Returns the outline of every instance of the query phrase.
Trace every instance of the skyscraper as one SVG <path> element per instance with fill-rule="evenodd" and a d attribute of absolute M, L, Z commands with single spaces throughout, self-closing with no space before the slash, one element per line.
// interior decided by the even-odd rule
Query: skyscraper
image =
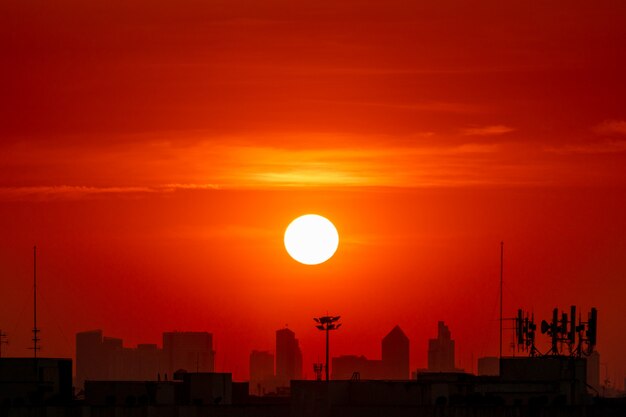
<path fill-rule="evenodd" d="M 182 369 L 191 372 L 214 372 L 214 358 L 215 354 L 212 344 L 212 334 L 207 332 L 167 332 L 163 334 L 163 352 L 165 360 L 165 371 L 171 376 L 175 372 Z"/>
<path fill-rule="evenodd" d="M 103 359 L 103 334 L 102 330 L 96 330 L 92 331 L 80 332 L 76 334 L 76 387 L 82 387 L 85 380 L 89 379 L 94 380 L 100 380 L 107 379 L 108 362 Z"/>
<path fill-rule="evenodd" d="M 156 379 L 161 366 L 162 352 L 153 344 L 146 344 L 140 345 L 136 348 L 124 348 L 122 339 L 103 336 L 103 332 L 99 330 L 80 332 L 76 334 L 76 386 L 82 388 L 85 380 L 149 380 Z"/>
<path fill-rule="evenodd" d="M 276 376 L 278 384 L 282 386 L 289 386 L 289 381 L 302 378 L 302 355 L 298 341 L 295 337 L 295 333 L 289 329 L 276 330 Z"/>
<path fill-rule="evenodd" d="M 253 350 L 250 355 L 249 369 L 250 375 L 250 392 L 257 395 L 262 395 L 269 391 L 272 387 L 274 378 L 274 355 L 269 352 Z"/>
<path fill-rule="evenodd" d="M 396 325 L 382 340 L 382 360 L 385 377 L 389 379 L 409 379 L 410 368 L 409 361 L 409 347 L 410 341 L 400 327 Z"/>
<path fill-rule="evenodd" d="M 123 347 L 123 339 L 108 337 L 104 337 L 101 330 L 76 333 L 76 386 L 82 388 L 85 380 L 156 380 L 159 375 L 167 374 L 171 378 L 174 372 L 181 369 L 191 372 L 214 372 L 214 357 L 215 353 L 212 348 L 212 334 L 205 332 L 172 332 L 163 334 L 163 349 L 159 349 L 156 344 L 140 344 L 135 348 Z"/>
<path fill-rule="evenodd" d="M 438 334 L 437 339 L 429 339 L 428 358 L 428 371 L 433 372 L 452 372 L 456 371 L 455 364 L 455 342 L 451 338 L 451 334 L 448 328 L 443 321 L 438 321 Z"/>

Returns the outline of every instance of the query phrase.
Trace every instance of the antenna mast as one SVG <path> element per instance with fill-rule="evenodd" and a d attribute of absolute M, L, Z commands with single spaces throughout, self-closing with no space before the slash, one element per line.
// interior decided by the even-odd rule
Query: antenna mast
<path fill-rule="evenodd" d="M 37 359 L 37 352 L 40 348 L 38 345 L 39 340 L 38 336 L 39 330 L 37 327 L 37 283 L 36 276 L 37 268 L 36 270 L 37 252 L 37 248 L 38 247 L 34 246 L 34 252 L 33 250 L 34 260 L 34 285 L 33 300 L 34 314 L 33 337 L 33 348 L 34 359 Z"/>
<path fill-rule="evenodd" d="M 500 303 L 499 326 L 499 358 L 502 359 L 502 342 L 503 320 L 503 249 L 504 243 L 502 240 L 500 246 L 501 247 L 500 268 Z"/>
<path fill-rule="evenodd" d="M 0 359 L 2 356 L 2 345 L 4 344 L 8 344 L 7 334 L 5 333 L 0 329 Z"/>

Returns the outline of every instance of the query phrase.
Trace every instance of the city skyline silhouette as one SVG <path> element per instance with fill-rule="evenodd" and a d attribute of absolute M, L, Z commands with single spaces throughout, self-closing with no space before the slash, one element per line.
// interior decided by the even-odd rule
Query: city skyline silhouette
<path fill-rule="evenodd" d="M 429 338 L 422 330 L 417 335 L 417 340 L 422 340 L 425 346 L 420 346 L 419 349 L 413 349 L 409 355 L 411 359 L 409 368 L 412 373 L 417 369 L 430 369 L 430 352 L 433 348 L 425 343 Z M 494 352 L 494 345 L 491 350 L 484 353 L 480 353 L 470 352 L 470 359 L 464 359 L 455 355 L 453 346 L 451 356 L 455 359 L 454 366 L 438 367 L 432 368 L 449 371 L 462 370 L 475 372 L 478 367 L 478 360 L 483 357 L 497 356 L 497 352 Z M 314 372 L 310 369 L 312 364 L 320 361 L 324 353 L 324 349 L 323 344 L 318 341 L 312 351 L 306 351 L 304 358 L 317 358 L 307 363 L 302 357 L 302 353 L 299 353 L 301 366 L 302 372 L 293 374 L 293 376 L 300 375 L 295 378 L 283 378 L 286 382 L 290 379 L 299 379 L 302 377 L 309 379 L 314 379 Z M 224 372 L 233 372 L 236 376 L 235 380 L 248 380 L 250 376 L 246 368 L 246 363 L 234 365 L 227 365 L 223 358 L 228 357 L 231 353 L 226 349 L 222 351 L 223 356 L 213 360 L 214 365 L 214 369 Z M 376 357 L 381 354 L 372 349 L 372 345 L 376 345 L 370 341 L 359 345 L 359 350 L 355 351 L 352 346 L 339 348 L 337 353 L 333 350 L 331 354 L 333 361 L 341 357 L 355 355 L 364 357 Z M 512 341 L 515 336 L 514 329 L 505 326 L 505 344 L 503 354 L 507 356 L 519 354 L 519 347 L 516 347 Z M 603 370 L 600 370 L 603 376 L 604 381 L 608 380 L 616 387 L 620 387 L 620 374 L 621 370 L 618 367 L 610 372 L 607 362 L 604 362 Z M 109 340 L 117 340 L 118 348 L 131 348 L 145 346 L 154 346 L 155 349 L 158 344 L 156 340 L 134 340 L 129 345 L 121 341 L 126 338 L 118 339 L 108 337 Z M 32 341 L 30 341 L 31 347 L 30 350 L 27 345 L 24 351 L 15 353 L 15 348 L 8 350 L 8 334 L 3 331 L 5 343 L 4 348 L 4 356 L 27 357 L 32 355 Z M 537 344 L 542 352 L 549 352 L 550 344 L 545 341 L 541 341 Z M 72 348 L 70 354 L 55 355 L 57 356 L 70 357 L 76 358 L 76 350 Z M 248 344 L 253 347 L 247 354 L 247 356 L 254 350 L 255 340 L 247 340 Z M 514 313 L 509 316 L 504 316 L 505 322 L 513 319 Z M 383 375 L 385 372 L 375 371 L 370 375 Z M 492 336 L 492 343 L 497 347 L 497 340 L 493 339 L 498 335 Z M 421 357 L 414 357 L 416 350 L 421 353 Z M 66 336 L 59 327 L 59 333 L 64 337 Z M 275 356 L 276 351 L 271 349 L 265 349 L 265 351 L 273 351 Z M 290 332 L 289 328 L 285 326 L 284 331 Z M 240 365 L 244 369 L 238 369 Z M 168 369 L 171 375 L 172 369 Z M 548 318 L 551 316 L 547 315 L 544 317 Z M 211 330 L 210 334 L 215 334 Z M 510 308 L 505 310 L 514 310 Z M 602 336 L 600 340 L 605 339 Z M 428 362 L 425 360 L 428 356 Z M 496 316 L 494 320 L 498 320 Z M 255 346 L 258 348 L 263 346 Z"/>
<path fill-rule="evenodd" d="M 514 391 L 520 378 L 568 376 L 571 394 L 549 392 L 550 401 L 584 402 L 597 393 L 626 391 L 626 329 L 623 298 L 626 286 L 626 3 L 610 0 L 579 2 L 340 0 L 328 3 L 281 0 L 81 1 L 30 2 L 6 0 L 0 5 L 0 288 L 0 354 L 3 362 L 33 378 L 42 373 L 66 376 L 69 368 L 79 384 L 93 374 L 100 378 L 158 378 L 162 385 L 123 385 L 132 392 L 160 388 L 180 404 L 228 402 L 246 390 L 283 397 L 294 388 L 293 401 L 326 402 L 314 379 L 342 379 L 331 388 L 341 391 L 359 381 L 409 381 L 410 401 L 435 407 L 439 396 L 434 394 L 439 372 L 452 392 L 470 402 L 473 395 L 491 396 L 491 380 Z M 355 397 L 385 402 L 400 385 L 376 382 Z M 105 404 L 117 386 L 93 383 L 98 405 Z M 581 385 L 583 367 L 593 389 Z"/>

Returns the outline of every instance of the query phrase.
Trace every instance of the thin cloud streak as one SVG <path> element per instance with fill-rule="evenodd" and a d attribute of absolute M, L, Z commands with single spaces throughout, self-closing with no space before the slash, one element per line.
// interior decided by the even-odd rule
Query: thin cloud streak
<path fill-rule="evenodd" d="M 390 101 L 386 102 L 366 101 L 327 100 L 326 100 L 307 100 L 305 102 L 326 104 L 330 103 L 335 104 L 354 106 L 381 108 L 421 112 L 444 113 L 452 113 L 465 114 L 486 112 L 486 108 L 472 103 L 437 101 L 409 102 L 405 103 Z"/>
<path fill-rule="evenodd" d="M 118 170 L 127 171 L 130 165 L 142 173 L 144 185 L 99 186 L 89 185 L 7 186 L 0 188 L 0 200 L 34 200 L 140 196 L 153 193 L 168 193 L 180 191 L 235 189 L 264 189 L 294 187 L 415 187 L 483 186 L 505 184 L 533 183 L 521 173 L 527 168 L 518 164 L 510 167 L 496 163 L 502 151 L 501 145 L 468 143 L 455 146 L 430 146 L 396 147 L 380 146 L 315 149 L 290 149 L 267 147 L 213 145 L 204 143 L 188 148 L 172 149 L 168 160 L 156 164 L 150 160 L 138 164 L 134 152 L 130 151 L 127 158 L 119 153 L 98 159 L 103 172 L 110 166 L 111 157 L 115 157 Z M 160 169 L 165 168 L 170 172 L 176 172 L 177 182 L 160 181 Z M 110 178 L 117 183 L 124 184 L 124 178 Z M 81 181 L 90 180 L 80 175 Z M 55 160 L 62 164 L 63 158 Z M 164 151 L 160 142 L 159 150 Z M 78 167 L 79 174 L 84 168 Z M 63 156 L 55 152 L 57 158 Z"/>
<path fill-rule="evenodd" d="M 626 121 L 622 120 L 607 120 L 596 126 L 592 129 L 598 134 L 603 135 L 611 135 L 613 134 L 626 135 Z"/>
<path fill-rule="evenodd" d="M 626 152 L 626 140 L 610 140 L 601 142 L 591 143 L 575 144 L 565 145 L 558 147 L 546 147 L 545 151 L 560 154 L 606 154 Z"/>
<path fill-rule="evenodd" d="M 505 125 L 490 125 L 490 126 L 466 128 L 461 130 L 461 133 L 466 136 L 494 136 L 501 135 L 512 132 L 516 129 Z"/>
<path fill-rule="evenodd" d="M 161 190 L 148 187 L 127 186 L 111 187 L 77 186 L 67 185 L 55 185 L 53 186 L 33 186 L 11 187 L 0 187 L 0 200 L 5 201 L 36 200 L 64 199 L 69 200 L 79 199 L 88 197 L 107 196 L 137 195 L 157 192 Z"/>
<path fill-rule="evenodd" d="M 134 198 L 150 194 L 235 189 L 326 188 L 384 188 L 530 186 L 579 185 L 597 181 L 623 184 L 626 179 L 610 165 L 596 163 L 594 179 L 580 172 L 577 154 L 619 153 L 626 151 L 626 141 L 608 141 L 590 144 L 572 143 L 550 148 L 514 141 L 482 143 L 463 137 L 444 137 L 436 133 L 425 134 L 413 140 L 374 135 L 366 137 L 352 135 L 311 133 L 291 135 L 286 146 L 278 146 L 284 140 L 277 136 L 259 141 L 247 136 L 213 137 L 197 132 L 181 145 L 174 134 L 170 140 L 158 138 L 106 149 L 63 148 L 39 147 L 35 145 L 11 147 L 6 159 L 13 171 L 25 173 L 20 177 L 7 177 L 0 190 L 0 201 L 99 198 Z M 39 179 L 37 172 L 44 169 L 58 173 L 56 178 Z M 485 131 L 495 134 L 511 128 L 495 125 Z M 300 147 L 291 147 L 295 141 Z M 82 151 L 83 157 L 76 157 Z"/>

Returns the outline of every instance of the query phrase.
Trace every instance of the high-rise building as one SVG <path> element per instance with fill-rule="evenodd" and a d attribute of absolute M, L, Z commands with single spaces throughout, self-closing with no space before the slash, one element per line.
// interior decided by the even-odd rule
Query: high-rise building
<path fill-rule="evenodd" d="M 395 326 L 382 340 L 381 344 L 382 356 L 382 360 L 374 360 L 368 359 L 364 356 L 350 355 L 339 356 L 332 359 L 332 379 L 350 379 L 357 376 L 361 379 L 368 379 L 373 380 L 378 379 L 401 380 L 405 380 L 409 378 L 410 368 L 409 360 L 410 342 L 406 335 L 399 326 Z"/>
<path fill-rule="evenodd" d="M 133 373 L 137 378 L 139 380 L 152 380 L 158 377 L 161 370 L 162 358 L 162 350 L 158 348 L 156 344 L 138 344 L 136 349 L 127 349 L 131 351 L 130 359 Z M 155 370 L 157 374 L 155 377 Z"/>
<path fill-rule="evenodd" d="M 99 380 L 103 381 L 112 380 L 157 380 L 159 375 L 172 377 L 173 373 L 178 370 L 183 369 L 189 372 L 214 372 L 214 352 L 212 348 L 212 334 L 205 332 L 175 332 L 163 334 L 163 349 L 159 349 L 156 344 L 140 344 L 135 348 L 124 348 L 122 339 L 109 337 L 104 337 L 101 330 L 76 333 L 76 387 L 82 388 L 86 380 Z"/>
<path fill-rule="evenodd" d="M 382 361 L 385 379 L 408 379 L 410 371 L 409 358 L 409 347 L 410 341 L 400 327 L 396 325 L 382 340 Z"/>
<path fill-rule="evenodd" d="M 250 373 L 250 389 L 251 393 L 261 396 L 273 389 L 274 371 L 274 356 L 271 352 L 253 350 L 250 355 L 249 369 Z"/>
<path fill-rule="evenodd" d="M 299 345 L 298 339 L 295 338 L 295 333 L 289 329 L 287 328 L 276 331 L 276 377 L 277 381 L 280 386 L 289 386 L 289 381 L 302 378 L 302 354 Z"/>
<path fill-rule="evenodd" d="M 81 332 L 76 334 L 76 387 L 82 387 L 85 380 L 89 379 L 94 380 L 102 380 L 108 378 L 108 362 L 103 359 L 103 334 L 101 330 Z"/>
<path fill-rule="evenodd" d="M 127 357 L 127 352 L 124 353 L 123 340 L 119 338 L 108 337 L 104 336 L 102 343 L 102 356 L 100 360 L 106 364 L 106 379 L 111 380 L 130 380 L 134 379 L 132 374 L 130 373 L 130 369 L 126 367 Z"/>
<path fill-rule="evenodd" d="M 452 372 L 456 371 L 455 364 L 455 342 L 451 338 L 451 334 L 448 328 L 443 321 L 438 321 L 438 334 L 437 339 L 429 339 L 428 356 L 428 371 L 433 372 Z"/>
<path fill-rule="evenodd" d="M 109 337 L 104 337 L 101 329 L 92 331 L 76 333 L 76 386 L 81 388 L 86 380 L 148 380 L 157 378 L 161 360 L 160 352 L 155 345 L 140 345 L 137 349 L 129 348 L 124 348 L 122 339 Z"/>
<path fill-rule="evenodd" d="M 167 332 L 163 334 L 163 340 L 164 370 L 171 376 L 175 372 L 182 369 L 188 372 L 214 372 L 214 359 L 215 353 L 213 349 L 212 334 L 207 332 Z"/>

